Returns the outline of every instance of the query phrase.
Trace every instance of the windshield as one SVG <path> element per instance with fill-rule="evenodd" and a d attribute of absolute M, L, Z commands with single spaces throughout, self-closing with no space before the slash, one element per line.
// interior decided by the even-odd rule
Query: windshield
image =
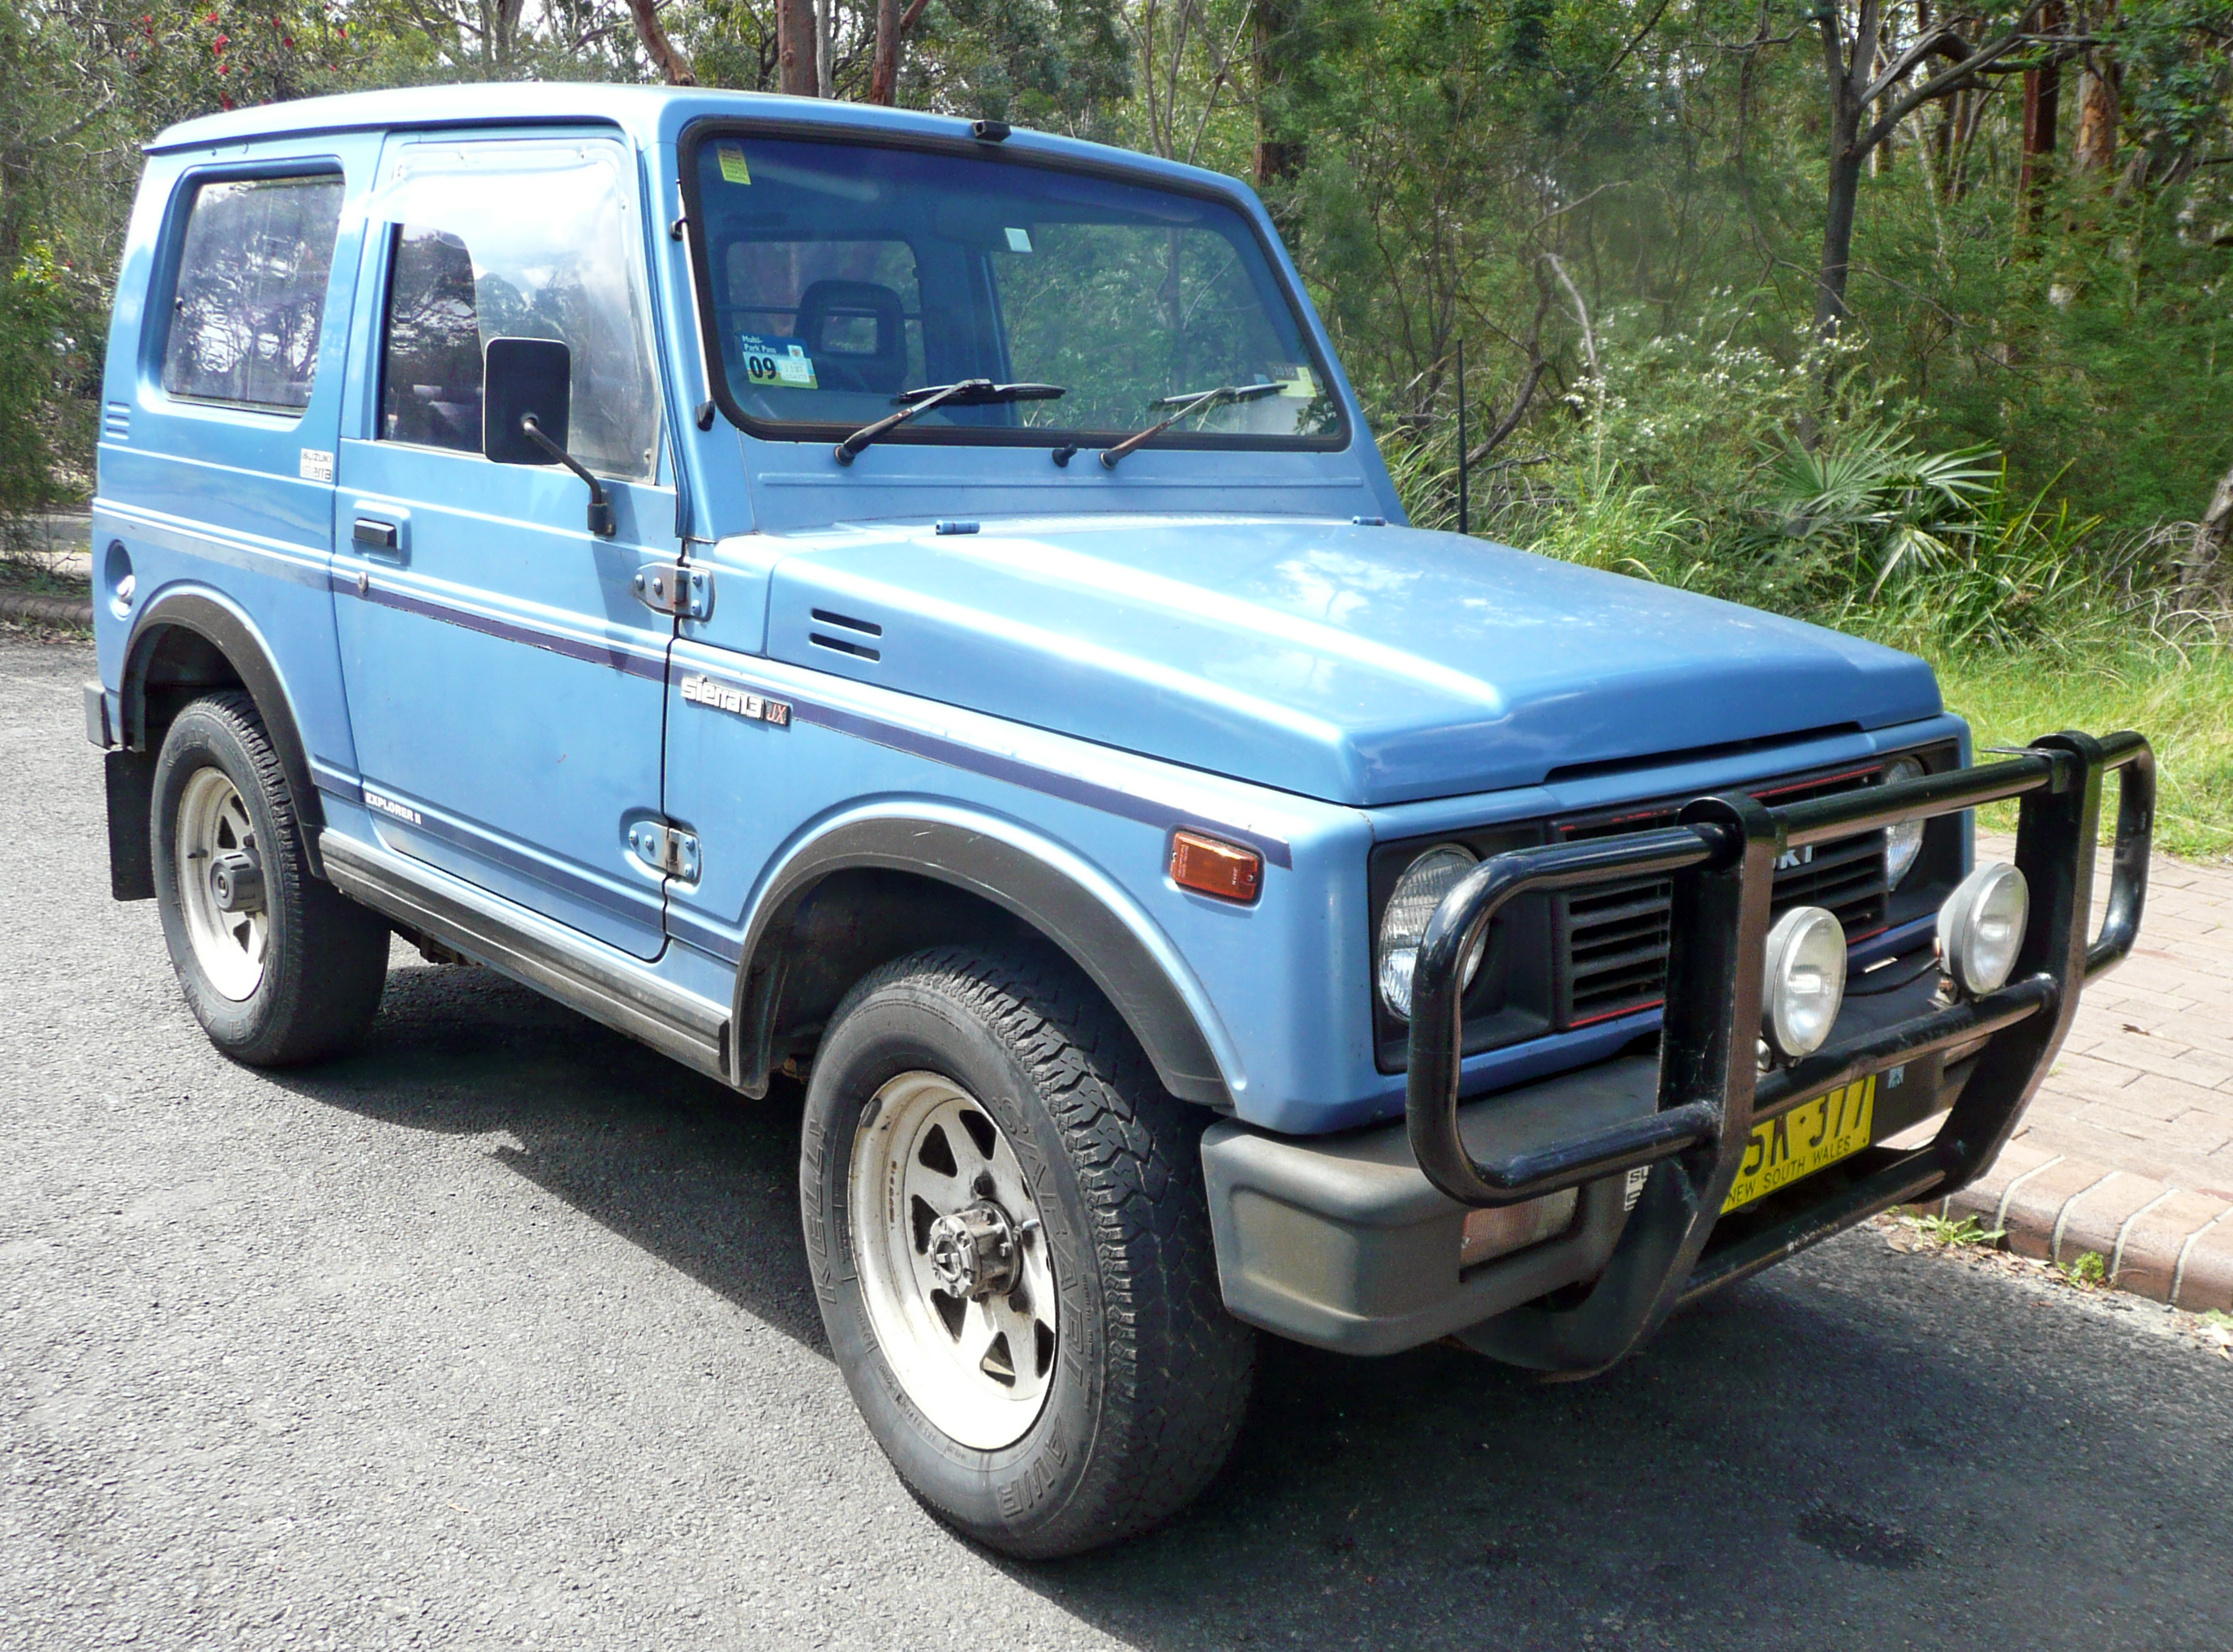
<path fill-rule="evenodd" d="M 1166 400 L 1226 386 L 1278 385 L 1278 390 L 1211 406 L 1157 439 L 1165 447 L 1338 447 L 1347 439 L 1339 408 L 1253 229 L 1237 210 L 1214 199 L 1084 173 L 948 153 L 715 132 L 696 145 L 691 217 L 701 254 L 700 289 L 726 412 L 758 433 L 798 439 L 844 433 L 890 414 L 902 391 L 977 379 L 1060 386 L 1059 399 L 940 405 L 879 439 L 1032 443 L 1117 438 L 1163 420 Z"/>

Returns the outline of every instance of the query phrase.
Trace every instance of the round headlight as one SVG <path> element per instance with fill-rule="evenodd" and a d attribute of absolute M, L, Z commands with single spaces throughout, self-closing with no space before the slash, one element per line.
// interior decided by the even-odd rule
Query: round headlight
<path fill-rule="evenodd" d="M 1836 916 L 1822 907 L 1804 906 L 1787 911 L 1773 927 L 1767 940 L 1761 1016 L 1764 1034 L 1776 1053 L 1787 1058 L 1810 1055 L 1825 1043 L 1838 1017 L 1845 988 L 1847 961 L 1846 936 Z"/>
<path fill-rule="evenodd" d="M 1923 847 L 1925 823 L 1921 820 L 1904 821 L 1886 829 L 1886 872 L 1888 887 L 1896 888 L 1912 868 Z M 1885 784 L 1898 784 L 1922 777 L 1927 771 L 1919 758 L 1904 756 L 1889 764 L 1885 772 Z"/>
<path fill-rule="evenodd" d="M 1447 843 L 1427 849 L 1410 863 L 1399 879 L 1381 919 L 1376 951 L 1376 982 L 1382 1003 L 1396 1018 L 1408 1021 L 1411 1011 L 1413 974 L 1429 920 L 1444 896 L 1478 862 L 1478 856 L 1460 844 Z M 1482 947 L 1477 947 L 1468 961 L 1463 981 L 1469 987 L 1480 966 Z"/>
<path fill-rule="evenodd" d="M 2021 870 L 2006 863 L 1997 863 L 1976 869 L 1963 881 L 1941 907 L 1937 927 L 1941 953 L 1948 972 L 1960 990 L 1975 998 L 1995 991 L 2004 984 L 2013 968 L 2026 931 L 2028 912 L 2028 884 Z"/>

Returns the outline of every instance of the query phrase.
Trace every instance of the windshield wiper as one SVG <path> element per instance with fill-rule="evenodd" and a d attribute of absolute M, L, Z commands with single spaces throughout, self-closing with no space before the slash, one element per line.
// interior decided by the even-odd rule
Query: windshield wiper
<path fill-rule="evenodd" d="M 1227 386 L 1161 398 L 1151 406 L 1174 406 L 1175 411 L 1156 424 L 1132 434 L 1099 454 L 1100 463 L 1106 468 L 1114 469 L 1119 460 L 1149 440 L 1193 414 L 1229 403 L 1253 400 L 1279 392 L 1286 387 L 1274 380 L 1240 386 Z M 1064 466 L 1079 449 L 1073 446 L 1055 450 L 1055 463 Z"/>
<path fill-rule="evenodd" d="M 920 414 L 946 403 L 970 406 L 1059 398 L 1066 393 L 1064 387 L 1042 383 L 996 384 L 989 379 L 977 378 L 947 385 L 906 389 L 892 399 L 902 405 L 899 410 L 853 433 L 834 448 L 834 456 L 840 465 L 850 465 L 860 452 L 885 433 Z"/>

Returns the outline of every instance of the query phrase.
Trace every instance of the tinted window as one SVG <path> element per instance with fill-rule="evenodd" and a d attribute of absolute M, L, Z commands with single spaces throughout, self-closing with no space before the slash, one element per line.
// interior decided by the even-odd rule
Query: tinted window
<path fill-rule="evenodd" d="M 343 188 L 338 176 L 216 181 L 198 187 L 183 239 L 163 369 L 163 388 L 174 396 L 294 413 L 306 406 L 310 396 Z"/>
<path fill-rule="evenodd" d="M 474 452 L 482 451 L 482 373 L 486 342 L 505 336 L 554 339 L 569 344 L 573 368 L 568 449 L 596 472 L 628 479 L 652 477 L 659 434 L 659 413 L 628 166 L 618 146 L 597 141 L 413 146 L 374 204 L 377 216 L 394 224 L 383 354 L 381 435 L 386 439 Z"/>
<path fill-rule="evenodd" d="M 1035 166 L 858 143 L 830 144 L 715 131 L 696 146 L 692 222 L 705 236 L 711 333 L 732 403 L 749 420 L 809 426 L 856 426 L 888 414 L 900 389 L 977 377 L 1058 384 L 1064 396 L 1011 405 L 941 406 L 887 439 L 954 439 L 954 429 L 1005 427 L 1047 441 L 1131 431 L 1162 418 L 1171 399 L 1226 385 L 1278 387 L 1253 399 L 1201 410 L 1175 439 L 1214 446 L 1339 445 L 1341 413 L 1253 227 L 1225 202 L 1139 183 Z"/>

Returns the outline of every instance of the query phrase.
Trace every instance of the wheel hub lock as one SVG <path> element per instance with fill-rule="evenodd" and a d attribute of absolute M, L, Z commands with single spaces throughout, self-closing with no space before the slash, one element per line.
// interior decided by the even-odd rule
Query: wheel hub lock
<path fill-rule="evenodd" d="M 210 875 L 212 894 L 219 910 L 228 913 L 252 914 L 262 911 L 265 904 L 261 869 L 254 857 L 237 850 L 217 857 L 212 862 Z"/>
<path fill-rule="evenodd" d="M 950 1291 L 969 1299 L 982 1300 L 1009 1291 L 1018 1278 L 1019 1261 L 1016 1232 L 1005 1213 L 995 1204 L 981 1200 L 936 1220 L 929 1230 L 928 1252 L 932 1270 Z"/>

